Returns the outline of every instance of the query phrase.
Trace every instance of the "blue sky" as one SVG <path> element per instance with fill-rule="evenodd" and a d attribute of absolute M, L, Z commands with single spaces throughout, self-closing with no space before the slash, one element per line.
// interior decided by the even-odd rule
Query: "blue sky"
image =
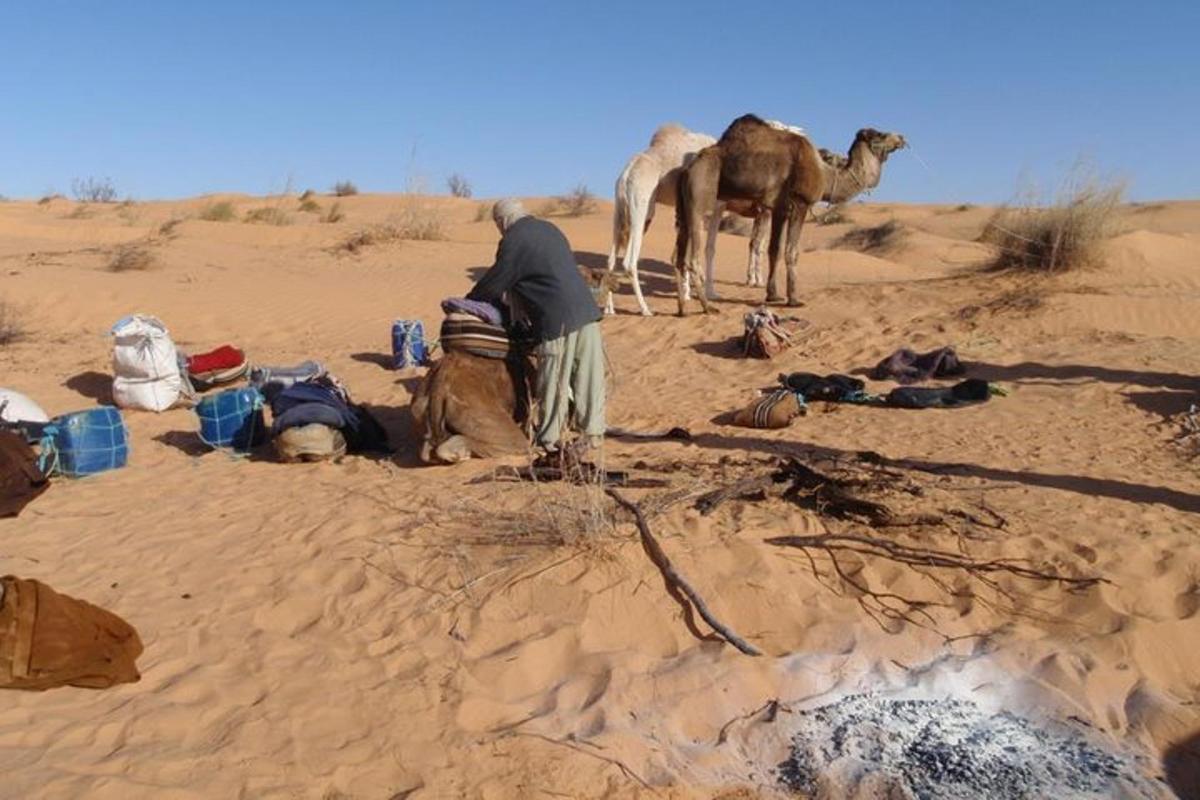
<path fill-rule="evenodd" d="M 443 2 L 20 2 L 5 0 L 0 12 L 0 194 L 21 198 L 68 190 L 74 176 L 108 176 L 122 194 L 144 199 L 226 191 L 261 193 L 326 187 L 344 177 L 366 191 L 401 191 L 414 175 L 440 193 L 449 172 L 465 174 L 479 196 L 561 193 L 581 181 L 607 196 L 622 165 L 661 122 L 674 121 L 717 135 L 732 118 L 748 111 L 804 126 L 819 145 L 845 151 L 856 129 L 867 126 L 903 132 L 914 150 L 895 155 L 874 198 L 887 201 L 1002 202 L 1027 185 L 1052 186 L 1081 157 L 1101 173 L 1128 179 L 1132 199 L 1200 197 L 1200 161 L 1191 145 L 1200 126 L 1200 2 L 950 2 L 764 3 L 538 2 L 481 3 Z"/>

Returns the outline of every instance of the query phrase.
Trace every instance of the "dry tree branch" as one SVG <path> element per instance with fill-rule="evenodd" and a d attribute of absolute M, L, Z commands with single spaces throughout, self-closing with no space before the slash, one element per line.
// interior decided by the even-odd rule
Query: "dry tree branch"
<path fill-rule="evenodd" d="M 761 655 L 761 651 L 751 645 L 718 620 L 711 612 L 703 599 L 681 574 L 675 568 L 660 545 L 651 532 L 642 509 L 636 504 L 630 501 L 614 489 L 608 488 L 606 493 L 624 508 L 633 514 L 644 547 L 649 557 L 660 570 L 669 587 L 681 592 L 705 621 L 727 642 L 745 654 L 753 656 Z"/>

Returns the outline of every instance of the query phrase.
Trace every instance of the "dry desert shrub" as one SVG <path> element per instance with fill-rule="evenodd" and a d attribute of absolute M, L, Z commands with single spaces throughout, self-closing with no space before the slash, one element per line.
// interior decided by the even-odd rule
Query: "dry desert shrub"
<path fill-rule="evenodd" d="M 125 244 L 117 247 L 107 268 L 113 272 L 142 271 L 150 270 L 157 266 L 157 260 L 151 250 L 143 244 Z"/>
<path fill-rule="evenodd" d="M 479 222 L 490 221 L 492 218 L 492 211 L 493 205 L 490 203 L 480 203 L 477 207 L 474 222 L 478 223 Z"/>
<path fill-rule="evenodd" d="M 322 207 L 315 200 L 310 197 L 306 198 L 301 198 L 299 205 L 299 209 L 301 212 L 314 213 L 319 213 Z"/>
<path fill-rule="evenodd" d="M 367 248 L 396 242 L 404 238 L 394 225 L 386 223 L 385 224 L 373 225 L 353 232 L 335 248 L 336 250 L 356 254 Z"/>
<path fill-rule="evenodd" d="M 894 219 L 876 226 L 855 228 L 838 239 L 835 243 L 834 247 L 853 249 L 866 252 L 887 250 L 895 246 L 907 235 L 907 231 Z"/>
<path fill-rule="evenodd" d="M 26 334 L 22 315 L 15 306 L 4 300 L 0 300 L 0 346 L 5 346 L 16 342 L 24 338 Z"/>
<path fill-rule="evenodd" d="M 345 220 L 345 215 L 339 203 L 335 201 L 320 218 L 321 223 L 337 223 Z"/>
<path fill-rule="evenodd" d="M 358 194 L 358 190 L 355 184 L 348 180 L 344 180 L 335 183 L 332 190 L 334 195 L 340 197 L 352 196 Z"/>
<path fill-rule="evenodd" d="M 157 237 L 169 239 L 178 235 L 177 227 L 188 218 L 185 216 L 175 216 L 159 225 L 156 232 Z"/>
<path fill-rule="evenodd" d="M 470 184 L 464 176 L 458 173 L 453 173 L 447 179 L 447 187 L 451 195 L 458 198 L 470 198 L 472 195 L 472 190 Z"/>
<path fill-rule="evenodd" d="M 77 178 L 72 181 L 72 193 L 76 200 L 85 203 L 107 203 L 116 201 L 117 191 L 108 177 L 101 179 L 91 177 L 81 179 Z"/>
<path fill-rule="evenodd" d="M 211 203 L 204 207 L 199 214 L 198 218 L 205 221 L 216 222 L 228 222 L 232 221 L 236 218 L 236 214 L 233 204 L 227 201 Z"/>
<path fill-rule="evenodd" d="M 300 195 L 299 200 L 302 203 L 310 199 L 314 198 L 316 194 L 314 190 L 310 188 L 311 189 L 307 189 Z"/>
<path fill-rule="evenodd" d="M 818 225 L 830 225 L 847 223 L 851 221 L 849 217 L 845 214 L 842 205 L 835 205 L 828 208 L 823 214 L 817 215 L 814 212 L 814 218 Z"/>
<path fill-rule="evenodd" d="M 1017 269 L 1044 272 L 1064 271 L 1100 262 L 1102 243 L 1115 233 L 1116 214 L 1124 192 L 1122 184 L 1105 184 L 1093 179 L 1071 180 L 1057 202 L 1050 205 L 1030 204 L 999 209 L 988 222 L 979 241 L 996 246 L 998 253 L 991 266 L 994 270 Z"/>
<path fill-rule="evenodd" d="M 445 215 L 436 208 L 424 204 L 411 197 L 389 222 L 390 227 L 397 231 L 400 239 L 424 241 L 438 241 L 447 239 Z"/>
<path fill-rule="evenodd" d="M 64 199 L 63 195 L 56 193 L 48 193 L 40 198 L 37 204 L 40 206 L 48 205 L 56 200 Z"/>
<path fill-rule="evenodd" d="M 282 226 L 290 224 L 290 220 L 287 214 L 281 208 L 270 206 L 249 210 L 244 217 L 244 222 L 252 224 L 265 224 L 277 226 Z"/>
<path fill-rule="evenodd" d="M 94 214 L 90 207 L 85 203 L 81 203 L 75 207 L 72 211 L 64 217 L 68 219 L 88 219 L 94 216 Z"/>
<path fill-rule="evenodd" d="M 566 194 L 556 198 L 557 209 L 569 217 L 578 217 L 594 212 L 598 205 L 596 197 L 592 194 L 585 183 L 580 183 Z"/>

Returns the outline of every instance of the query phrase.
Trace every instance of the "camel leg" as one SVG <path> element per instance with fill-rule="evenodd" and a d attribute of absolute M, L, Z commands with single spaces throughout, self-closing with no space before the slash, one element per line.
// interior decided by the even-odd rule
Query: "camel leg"
<path fill-rule="evenodd" d="M 787 271 L 787 305 L 792 306 L 798 306 L 802 304 L 798 298 L 796 267 L 799 253 L 799 243 L 802 230 L 809 208 L 809 204 L 801 201 L 793 204 L 789 214 L 785 260 Z"/>
<path fill-rule="evenodd" d="M 749 245 L 749 257 L 747 275 L 747 285 L 753 287 L 763 286 L 762 261 L 765 254 L 771 214 L 769 210 L 763 210 L 755 215 L 751 239 Z"/>
<path fill-rule="evenodd" d="M 642 227 L 631 228 L 630 235 L 630 240 L 625 259 L 625 269 L 630 274 L 635 296 L 642 316 L 652 316 L 652 312 L 647 305 L 642 292 L 638 270 L 638 263 L 642 240 Z"/>
<path fill-rule="evenodd" d="M 720 221 L 724 205 L 719 202 L 709 220 L 705 251 L 705 261 L 706 267 L 704 288 L 705 296 L 710 300 L 720 299 L 715 289 L 714 271 L 715 267 L 715 252 Z"/>
<path fill-rule="evenodd" d="M 782 299 L 778 291 L 777 271 L 778 267 L 783 229 L 786 223 L 786 206 L 782 206 L 774 210 L 771 216 L 771 225 L 768 249 L 768 272 L 766 302 L 776 302 Z"/>

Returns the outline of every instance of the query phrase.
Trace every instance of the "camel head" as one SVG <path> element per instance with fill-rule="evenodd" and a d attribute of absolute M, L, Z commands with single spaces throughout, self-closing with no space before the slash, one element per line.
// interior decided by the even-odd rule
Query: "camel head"
<path fill-rule="evenodd" d="M 903 135 L 896 133 L 879 131 L 872 128 L 865 128 L 858 131 L 854 143 L 864 142 L 880 161 L 885 161 L 890 154 L 908 145 Z"/>

